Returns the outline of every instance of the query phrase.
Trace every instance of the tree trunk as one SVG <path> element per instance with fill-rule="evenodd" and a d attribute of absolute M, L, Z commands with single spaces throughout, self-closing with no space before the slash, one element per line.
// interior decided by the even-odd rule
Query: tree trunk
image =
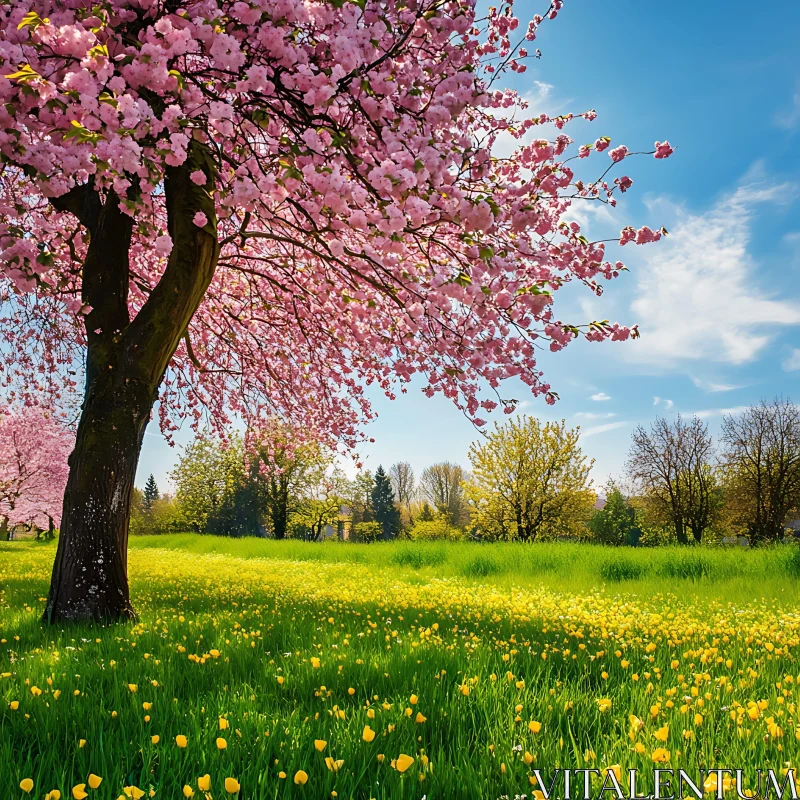
<path fill-rule="evenodd" d="M 688 537 L 686 532 L 684 523 L 682 519 L 678 519 L 675 523 L 676 534 L 678 543 L 683 545 L 688 544 Z"/>
<path fill-rule="evenodd" d="M 0 541 L 10 541 L 10 531 L 8 519 L 7 517 L 0 517 Z"/>
<path fill-rule="evenodd" d="M 91 181 L 50 202 L 59 210 L 73 213 L 89 233 L 89 245 L 82 271 L 82 299 L 89 309 L 85 319 L 87 339 L 86 390 L 65 493 L 61 527 L 44 621 L 51 623 L 125 620 L 134 618 L 127 578 L 127 549 L 131 495 L 144 433 L 163 376 L 212 279 L 219 253 L 213 192 L 216 170 L 209 146 L 192 139 L 185 164 L 166 170 L 164 185 L 167 228 L 174 245 L 163 274 L 132 321 L 128 315 L 129 253 L 133 228 L 133 219 L 119 210 L 119 198 L 110 191 L 102 198 Z M 188 177 L 199 169 L 207 176 L 206 184 L 200 187 Z M 209 223 L 201 228 L 192 222 L 198 210 L 204 213 Z"/>
<path fill-rule="evenodd" d="M 44 616 L 46 621 L 105 621 L 134 618 L 127 578 L 127 551 L 131 495 L 144 433 L 155 396 L 150 388 L 129 380 L 119 380 L 101 374 L 89 385 L 77 434 L 75 448 L 69 459 L 70 473 L 65 493 L 62 521 L 49 596 Z"/>

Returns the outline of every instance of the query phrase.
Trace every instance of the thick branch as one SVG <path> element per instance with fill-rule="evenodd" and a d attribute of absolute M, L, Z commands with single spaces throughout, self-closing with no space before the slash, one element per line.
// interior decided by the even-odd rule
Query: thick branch
<path fill-rule="evenodd" d="M 211 193 L 214 187 L 216 170 L 209 147 L 195 140 L 190 143 L 186 163 L 166 171 L 165 194 L 168 230 L 174 244 L 164 274 L 129 327 L 123 342 L 123 368 L 157 386 L 203 297 L 213 277 L 219 255 L 215 206 Z M 203 186 L 196 185 L 188 176 L 201 169 L 208 178 Z M 202 228 L 196 225 L 193 219 L 199 211 L 205 215 L 207 222 Z"/>

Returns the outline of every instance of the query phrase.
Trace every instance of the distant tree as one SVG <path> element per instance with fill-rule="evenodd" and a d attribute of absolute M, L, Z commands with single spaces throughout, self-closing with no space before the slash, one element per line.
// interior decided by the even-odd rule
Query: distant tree
<path fill-rule="evenodd" d="M 603 508 L 595 511 L 589 521 L 588 526 L 596 541 L 603 544 L 620 545 L 637 543 L 639 532 L 636 522 L 636 511 L 629 503 L 615 483 L 609 482 L 606 488 L 606 500 Z"/>
<path fill-rule="evenodd" d="M 408 462 L 397 462 L 391 466 L 388 473 L 391 481 L 394 494 L 401 511 L 405 511 L 409 524 L 413 524 L 413 518 L 411 508 L 415 493 L 415 477 L 413 469 Z"/>
<path fill-rule="evenodd" d="M 379 466 L 375 473 L 374 480 L 374 486 L 371 496 L 373 512 L 375 516 L 375 520 L 381 524 L 383 539 L 395 538 L 400 528 L 400 513 L 395 503 L 395 499 L 390 480 L 383 467 Z"/>
<path fill-rule="evenodd" d="M 27 407 L 18 411 L 0 410 L 0 539 L 9 539 L 11 527 L 18 525 L 32 525 L 45 532 L 48 538 L 53 538 L 55 529 L 60 525 L 62 504 L 68 473 L 68 459 L 74 443 L 73 435 L 48 412 L 34 407 Z"/>
<path fill-rule="evenodd" d="M 752 544 L 774 542 L 782 539 L 788 518 L 800 508 L 800 409 L 788 399 L 776 398 L 770 402 L 762 400 L 760 404 L 749 408 L 741 414 L 724 416 L 722 425 L 723 459 L 726 469 L 726 485 L 728 501 L 736 514 L 745 524 Z"/>
<path fill-rule="evenodd" d="M 420 480 L 420 491 L 423 497 L 429 501 L 440 514 L 444 514 L 451 525 L 460 526 L 466 523 L 468 513 L 464 498 L 463 485 L 467 475 L 461 466 L 450 462 L 441 462 L 428 467 L 422 472 Z"/>
<path fill-rule="evenodd" d="M 352 516 L 352 524 L 356 525 L 361 522 L 370 522 L 375 521 L 374 511 L 372 507 L 372 494 L 374 487 L 374 481 L 371 471 L 358 472 L 355 477 L 348 485 L 346 491 L 346 503 L 350 507 Z"/>
<path fill-rule="evenodd" d="M 434 520 L 435 516 L 428 502 L 425 502 L 419 517 L 419 521 L 426 522 L 430 522 Z"/>
<path fill-rule="evenodd" d="M 156 482 L 152 473 L 151 473 L 145 484 L 142 497 L 142 504 L 144 509 L 148 512 L 152 509 L 153 505 L 160 497 Z"/>
<path fill-rule="evenodd" d="M 465 489 L 476 527 L 483 535 L 492 538 L 532 541 L 542 536 L 581 535 L 592 510 L 594 495 L 590 488 L 589 474 L 593 461 L 588 463 L 579 446 L 579 429 L 567 429 L 565 422 L 541 424 L 537 419 L 525 416 L 502 425 L 496 423 L 494 429 L 483 442 L 472 444 L 469 453 L 473 476 Z"/>
<path fill-rule="evenodd" d="M 444 515 L 429 521 L 425 521 L 418 519 L 413 526 L 408 529 L 407 534 L 408 538 L 414 541 L 443 540 L 452 541 L 463 540 L 466 536 L 465 531 L 450 525 Z"/>
<path fill-rule="evenodd" d="M 377 541 L 382 535 L 382 527 L 380 523 L 376 521 L 357 522 L 353 527 L 353 540 L 362 543 L 371 543 Z"/>
<path fill-rule="evenodd" d="M 256 434 L 256 455 L 251 462 L 252 478 L 259 486 L 259 493 L 273 536 L 277 539 L 284 539 L 292 516 L 297 513 L 305 496 L 313 485 L 321 481 L 333 460 L 317 442 L 303 441 L 288 425 L 276 420 L 272 420 Z"/>
<path fill-rule="evenodd" d="M 295 521 L 294 529 L 301 537 L 313 541 L 320 541 L 328 524 L 336 528 L 348 486 L 348 482 L 343 472 L 336 467 L 330 474 L 320 473 L 317 480 L 310 484 L 294 517 Z"/>
<path fill-rule="evenodd" d="M 222 520 L 231 518 L 231 505 L 238 488 L 245 482 L 245 463 L 242 438 L 234 435 L 226 444 L 216 437 L 200 436 L 187 446 L 171 476 L 176 486 L 176 498 L 187 525 L 200 533 L 208 530 L 209 520 L 213 520 L 212 525 L 218 532 L 223 526 Z"/>
<path fill-rule="evenodd" d="M 627 466 L 629 476 L 646 502 L 645 506 L 650 518 L 671 525 L 679 543 L 687 544 L 690 532 L 695 542 L 701 542 L 704 531 L 712 524 L 719 509 L 716 475 L 712 466 L 713 442 L 706 425 L 696 416 L 688 423 L 679 415 L 671 422 L 664 418 L 657 418 L 648 432 L 641 425 L 634 431 Z"/>

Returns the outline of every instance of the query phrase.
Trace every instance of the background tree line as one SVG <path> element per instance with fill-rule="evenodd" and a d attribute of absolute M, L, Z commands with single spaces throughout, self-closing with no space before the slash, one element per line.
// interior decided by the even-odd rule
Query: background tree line
<path fill-rule="evenodd" d="M 617 545 L 712 542 L 743 535 L 753 544 L 781 541 L 800 506 L 800 414 L 790 400 L 776 399 L 724 418 L 718 447 L 702 419 L 658 418 L 647 428 L 639 426 L 633 433 L 624 477 L 603 487 L 604 500 L 599 501 L 590 479 L 593 462 L 581 452 L 579 428 L 523 416 L 499 425 L 469 448 L 469 470 L 448 461 L 430 465 L 417 477 L 407 461 L 360 472 L 350 479 L 336 464 L 335 454 L 312 442 L 295 441 L 290 430 L 276 422 L 254 447 L 237 434 L 226 439 L 200 437 L 190 444 L 171 476 L 176 488 L 175 496 L 160 496 L 152 478 L 134 498 L 133 533 L 187 530 L 230 536 L 252 535 L 313 540 L 332 537 L 362 541 L 397 538 L 506 540 L 579 539 Z"/>

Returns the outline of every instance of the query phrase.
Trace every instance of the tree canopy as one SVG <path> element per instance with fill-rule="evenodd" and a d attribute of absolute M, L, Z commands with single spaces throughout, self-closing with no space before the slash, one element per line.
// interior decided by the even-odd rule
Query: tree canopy
<path fill-rule="evenodd" d="M 534 541 L 540 536 L 573 536 L 580 533 L 591 512 L 595 497 L 590 487 L 589 473 L 593 462 L 588 463 L 579 446 L 579 428 L 568 429 L 564 421 L 542 423 L 536 418 L 525 416 L 518 420 L 510 420 L 502 426 L 498 424 L 483 442 L 473 443 L 469 452 L 472 476 L 465 489 L 475 527 L 480 534 L 492 538 Z"/>
<path fill-rule="evenodd" d="M 65 498 L 62 530 L 46 619 L 132 617 L 125 560 L 131 492 L 145 428 L 156 400 L 162 430 L 169 436 L 182 418 L 223 428 L 235 413 L 249 422 L 275 414 L 328 443 L 356 444 L 360 425 L 372 413 L 363 387 L 373 383 L 389 395 L 419 373 L 427 394 L 444 393 L 478 425 L 500 404 L 513 411 L 515 399 L 502 396 L 501 383 L 512 376 L 552 403 L 557 398 L 537 363 L 537 346 L 558 350 L 577 338 L 627 340 L 637 329 L 604 320 L 562 321 L 553 305 L 556 291 L 573 279 L 597 294 L 624 266 L 607 258 L 604 242 L 588 240 L 568 214 L 572 202 L 613 204 L 633 183 L 626 174 L 607 174 L 633 154 L 604 135 L 576 150 L 564 129 L 575 118 L 594 120 L 594 111 L 548 118 L 495 84 L 504 71 L 522 72 L 545 17 L 521 26 L 509 1 L 479 20 L 473 0 L 321 2 L 312 0 L 178 0 L 159 4 L 112 0 L 93 6 L 74 0 L 11 0 L 0 8 L 0 291 L 3 370 L 22 400 L 77 388 L 76 365 L 85 364 L 85 395 Z M 656 242 L 662 232 L 623 227 L 619 244 Z M 604 152 L 592 179 L 570 161 Z M 501 159 L 492 151 L 501 133 L 520 145 Z M 658 142 L 649 155 L 669 157 L 670 144 Z M 552 0 L 545 18 L 555 18 L 563 2 Z"/>

